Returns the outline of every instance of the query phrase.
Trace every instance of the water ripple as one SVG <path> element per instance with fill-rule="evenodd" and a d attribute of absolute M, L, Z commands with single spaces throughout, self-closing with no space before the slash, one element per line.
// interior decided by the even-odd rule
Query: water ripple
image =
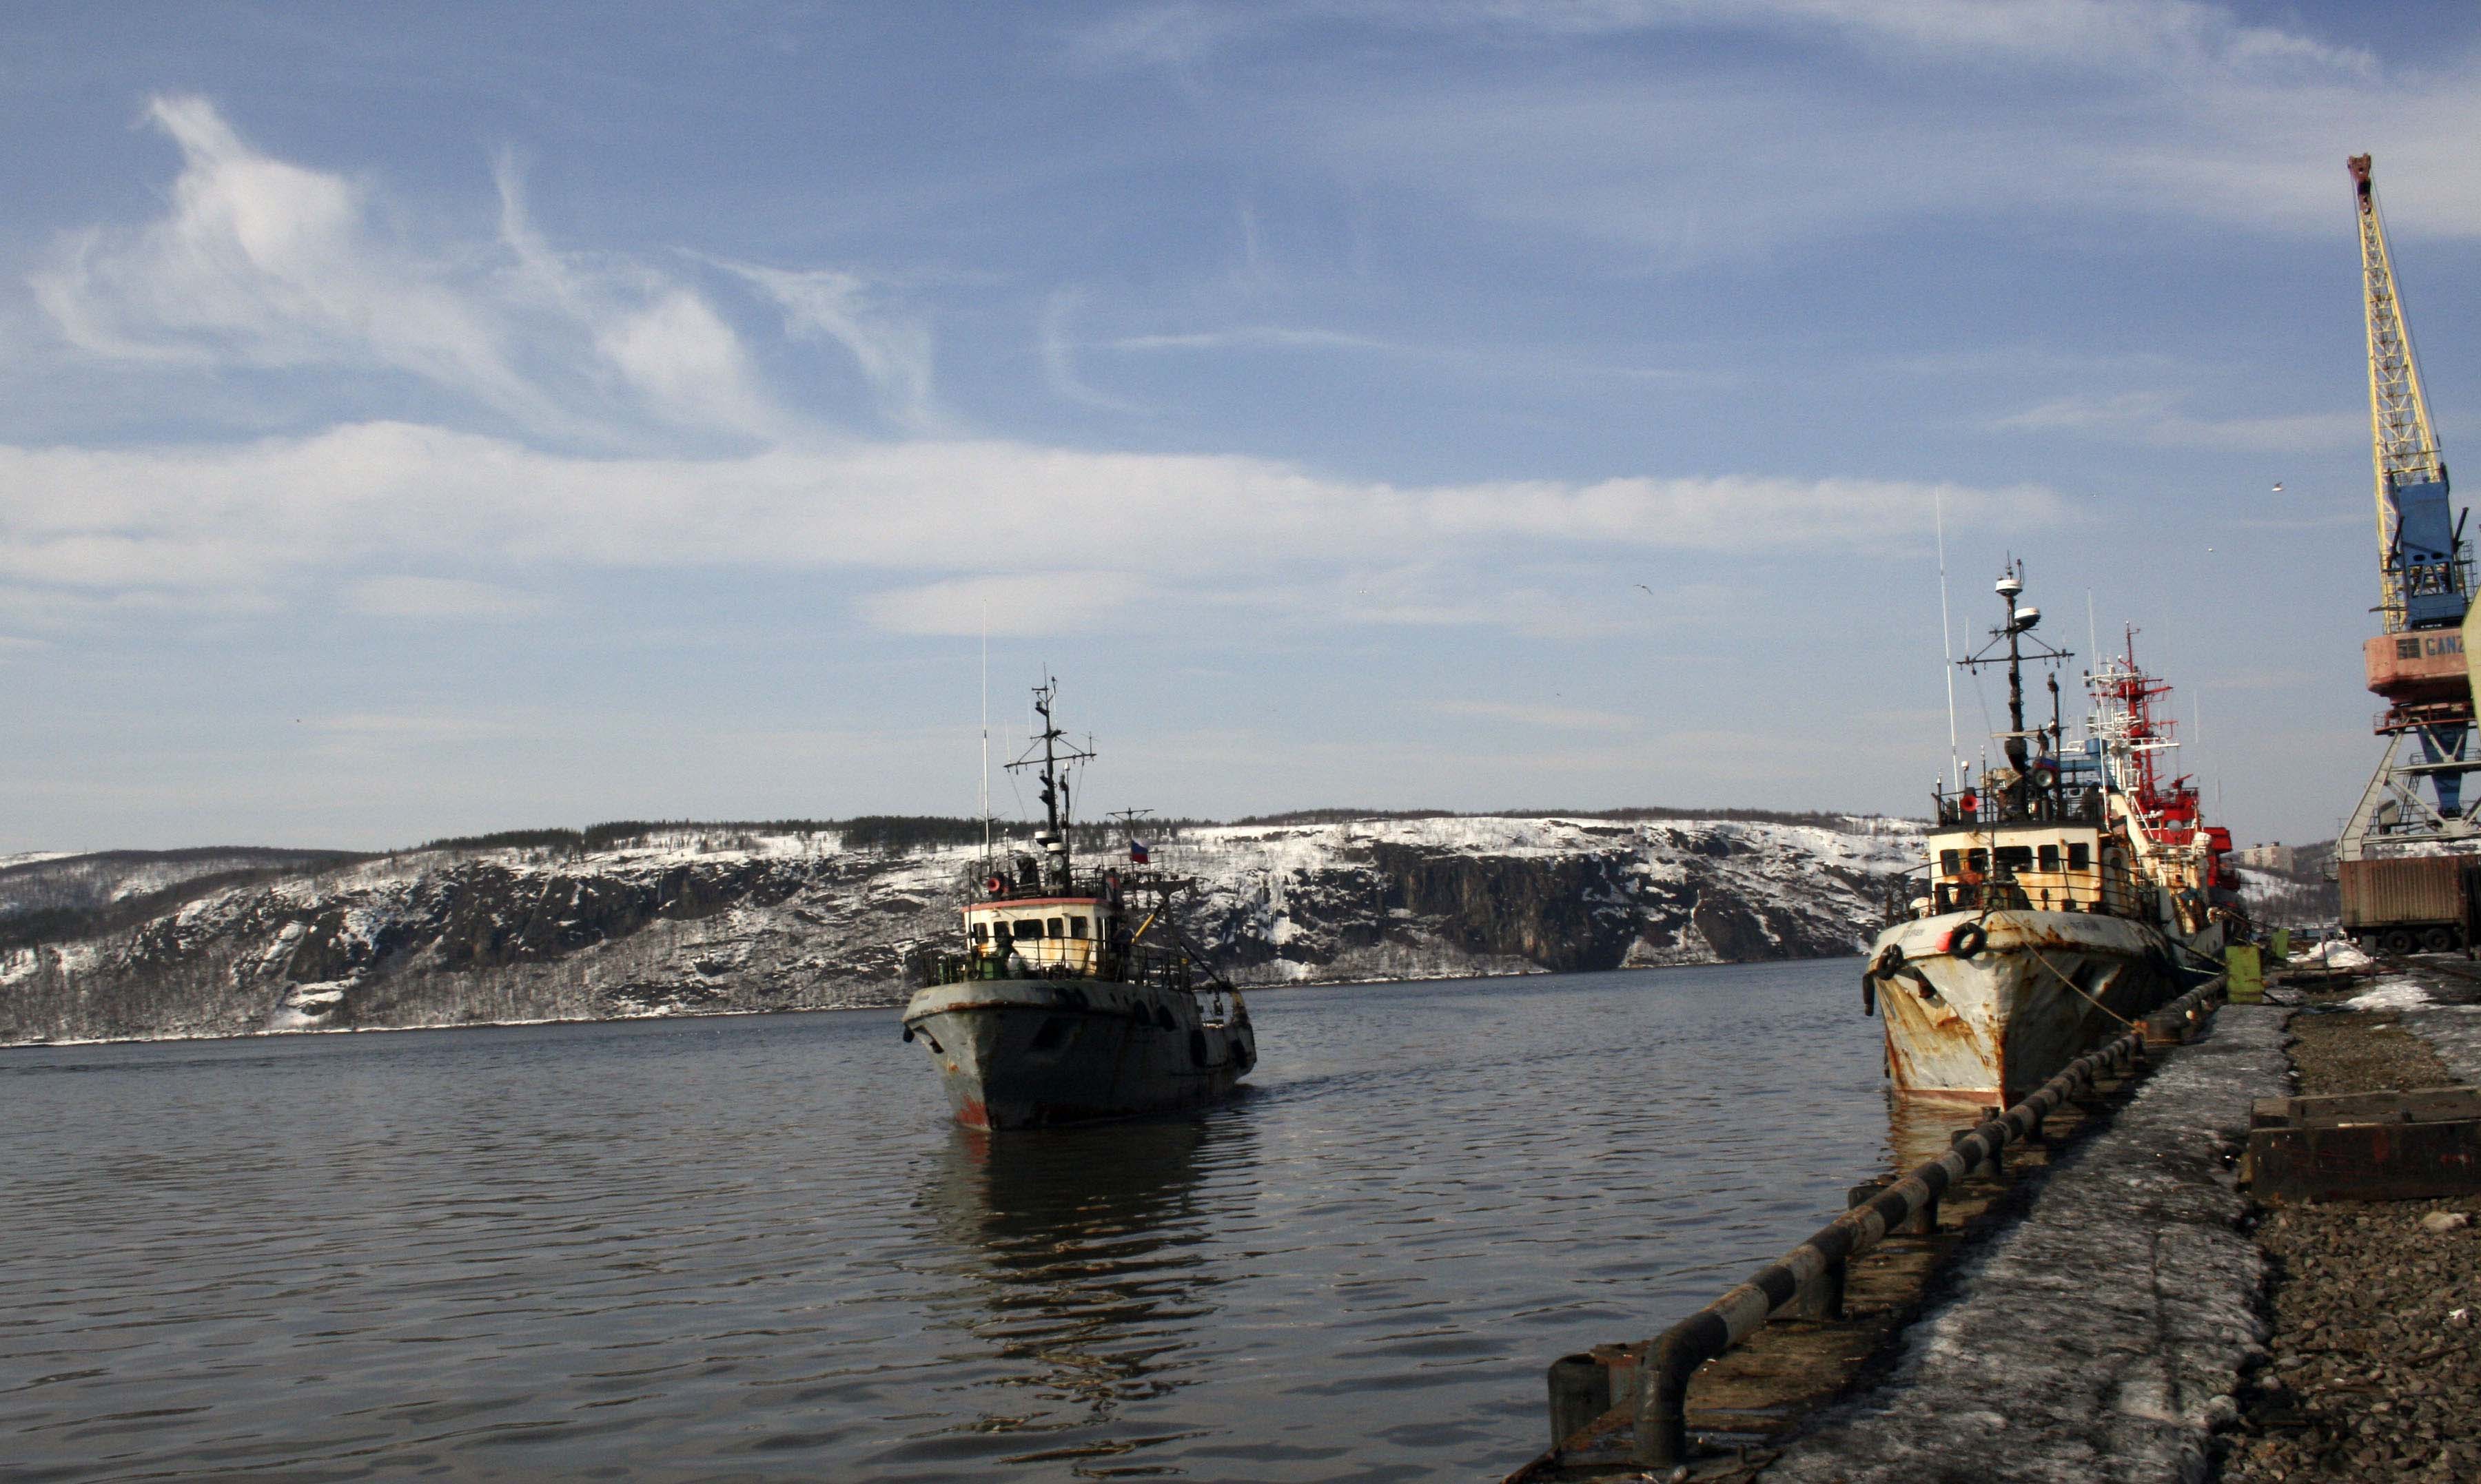
<path fill-rule="evenodd" d="M 1871 1025 L 1850 1015 L 1846 962 L 1282 993 L 1258 997 L 1263 1068 L 1247 1097 L 1203 1117 L 996 1139 L 949 1126 L 927 1069 L 882 1012 L 0 1052 L 16 1131 L 0 1160 L 14 1211 L 12 1260 L 0 1273 L 0 1448 L 15 1477 L 70 1480 L 183 1476 L 953 1479 L 1397 1479 L 1502 1471 L 1539 1444 L 1541 1366 L 1562 1350 L 1654 1329 L 1812 1230 L 1856 1179 L 1946 1132 L 1888 1118 Z"/>

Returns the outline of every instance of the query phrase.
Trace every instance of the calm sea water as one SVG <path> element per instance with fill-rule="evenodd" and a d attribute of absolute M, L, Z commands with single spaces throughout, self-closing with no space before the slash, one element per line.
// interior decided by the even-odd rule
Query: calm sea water
<path fill-rule="evenodd" d="M 200 1476 L 683 1479 L 1421 1479 L 1502 1472 L 1544 1444 L 1543 1366 L 1566 1349 L 1651 1333 L 1811 1232 L 1892 1156 L 1874 1023 L 1859 1018 L 1851 961 L 1262 993 L 1254 998 L 1264 1059 L 1247 1097 L 1196 1120 L 989 1138 L 949 1125 L 927 1062 L 886 1011 L 1 1052 L 0 1474 L 18 1480 Z"/>

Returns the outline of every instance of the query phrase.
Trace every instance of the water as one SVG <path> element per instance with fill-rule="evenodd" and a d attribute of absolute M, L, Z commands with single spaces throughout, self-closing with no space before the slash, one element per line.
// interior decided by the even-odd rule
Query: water
<path fill-rule="evenodd" d="M 0 1264 L 0 1472 L 18 1480 L 185 1476 L 955 1479 L 1393 1479 L 1497 1475 L 1544 1445 L 1543 1366 L 1567 1349 L 1652 1333 L 1810 1233 L 1892 1155 L 1874 1024 L 1859 1019 L 1852 962 L 1275 992 L 1254 998 L 1264 1059 L 1247 1097 L 1198 1120 L 989 1138 L 949 1125 L 927 1058 L 876 1012 L 0 1052 L 6 1263 Z"/>

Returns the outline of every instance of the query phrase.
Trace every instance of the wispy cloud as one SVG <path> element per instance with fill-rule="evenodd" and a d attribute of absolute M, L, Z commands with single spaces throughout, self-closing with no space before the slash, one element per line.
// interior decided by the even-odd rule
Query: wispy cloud
<path fill-rule="evenodd" d="M 65 342 L 89 357 L 167 368 L 326 369 L 408 375 L 498 415 L 528 434 L 616 446 L 643 444 L 648 430 L 763 443 L 805 435 L 812 422 L 786 411 L 760 378 L 741 333 L 708 294 L 679 274 L 621 254 L 572 255 L 554 248 L 533 222 L 513 160 L 496 162 L 500 228 L 493 242 L 418 241 L 390 226 L 374 184 L 276 158 L 249 145 L 207 99 L 166 95 L 151 102 L 145 117 L 178 147 L 181 165 L 160 220 L 66 233 L 29 281 L 35 299 Z M 877 311 L 855 277 L 831 270 L 765 270 L 733 264 L 736 280 L 765 292 L 795 334 L 825 334 L 857 360 L 892 420 L 914 429 L 932 420 L 927 332 Z"/>
<path fill-rule="evenodd" d="M 1465 373 L 1499 376 L 1596 378 L 1672 385 L 1713 384 L 1730 378 L 1712 372 L 1692 372 L 1670 368 L 1604 364 L 1527 348 L 1510 349 L 1418 345 L 1331 329 L 1266 325 L 1243 325 L 1210 330 L 1125 335 L 1104 343 L 1106 349 L 1128 353 L 1258 351 L 1338 352 L 1390 357 Z"/>
<path fill-rule="evenodd" d="M 531 617 L 543 612 L 547 605 L 536 595 L 470 580 L 420 576 L 395 575 L 363 579 L 351 584 L 346 593 L 349 608 L 365 615 L 430 620 L 501 620 Z"/>
<path fill-rule="evenodd" d="M 1331 330 L 1266 325 L 1244 325 L 1210 331 L 1149 334 L 1118 337 L 1108 343 L 1112 350 L 1127 351 L 1211 351 L 1264 348 L 1371 351 L 1400 352 L 1406 349 L 1381 340 Z"/>
<path fill-rule="evenodd" d="M 912 431 L 934 431 L 949 422 L 933 395 L 933 342 L 927 326 L 916 320 L 890 314 L 878 300 L 878 292 L 857 274 L 827 269 L 790 271 L 728 262 L 720 265 L 761 288 L 783 308 L 789 330 L 797 336 L 823 336 L 844 347 L 872 384 L 888 418 Z"/>
<path fill-rule="evenodd" d="M 1108 411 L 1143 414 L 1151 410 L 1138 404 L 1097 390 L 1084 380 L 1077 364 L 1077 343 L 1072 334 L 1072 324 L 1085 299 L 1083 290 L 1063 289 L 1052 292 L 1044 301 L 1037 327 L 1037 341 L 1041 363 L 1049 385 L 1056 394 L 1068 401 Z"/>
<path fill-rule="evenodd" d="M 2098 433 L 2155 446 L 2242 452 L 2300 452 L 2330 449 L 2366 431 L 2363 415 L 2345 411 L 2215 418 L 2195 416 L 2182 410 L 2181 397 L 2163 392 L 2135 391 L 2104 394 L 2082 394 L 2054 399 L 1995 420 L 1991 426 L 2000 430 Z"/>
<path fill-rule="evenodd" d="M 898 633 L 959 637 L 985 635 L 1002 638 L 1038 637 L 1089 628 L 1119 616 L 1158 595 L 1145 579 L 1125 572 L 1074 570 L 977 575 L 896 589 L 865 596 L 857 606 L 865 617 L 875 626 Z"/>
<path fill-rule="evenodd" d="M 358 712 L 303 717 L 302 724 L 316 731 L 340 737 L 414 742 L 509 736 L 520 730 L 509 722 L 496 717 L 432 713 L 401 713 Z"/>
<path fill-rule="evenodd" d="M 1635 718 L 1606 711 L 1537 704 L 1475 700 L 1441 702 L 1429 708 L 1441 715 L 1475 717 L 1514 722 L 1528 726 L 1569 730 L 1611 731 L 1632 729 L 1642 724 Z"/>
<path fill-rule="evenodd" d="M 1402 485 L 1340 479 L 1259 458 L 1094 453 L 1003 442 L 930 442 L 778 450 L 730 458 L 598 458 L 547 453 L 497 438 L 400 424 L 367 424 L 248 446 L 105 450 L 0 448 L 0 580 L 102 593 L 267 593 L 295 586 L 304 574 L 378 564 L 457 564 L 480 549 L 536 565 L 585 567 L 716 566 L 919 573 L 938 581 L 1088 570 L 1100 532 L 1126 571 L 1179 572 L 1205 591 L 1289 582 L 1307 570 L 1377 567 L 1413 554 L 1467 575 L 1515 555 L 1906 550 L 1920 543 L 1941 500 L 1951 527 L 2041 524 L 2059 513 L 2059 498 L 2037 485 L 1996 489 L 1872 480 L 1733 477 Z M 356 592 L 408 610 L 498 599 L 434 579 L 379 578 Z M 877 610 L 897 626 L 921 628 L 939 596 L 917 595 Z M 1468 578 L 1457 601 L 1489 607 Z"/>
<path fill-rule="evenodd" d="M 2481 125 L 2481 61 L 2467 50 L 2390 69 L 2367 49 L 2298 22 L 2267 23 L 2229 6 L 2160 0 L 1606 0 L 1569 5 L 1417 0 L 1309 0 L 1254 9 L 1250 26 L 1184 29 L 1177 58 L 1123 47 L 1124 64 L 1215 71 L 1212 100 L 1295 143 L 1358 190 L 1397 189 L 1450 202 L 1475 219 L 1649 250 L 1665 263 L 1705 263 L 1924 221 L 2149 217 L 2286 231 L 2331 231 L 2342 205 L 2341 156 L 2373 148 L 2386 175 L 2421 181 L 2394 214 L 2409 230 L 2481 236 L 2481 158 L 2462 145 Z M 1326 87 L 1329 74 L 1290 65 L 1302 36 L 1378 27 L 1468 43 L 1563 48 L 1561 68 L 1459 68 L 1357 75 L 1354 88 Z M 1751 48 L 1838 52 L 1834 68 L 1752 65 Z M 1719 63 L 1702 42 L 1740 43 Z M 1114 34 L 1146 33 L 1123 15 Z"/>

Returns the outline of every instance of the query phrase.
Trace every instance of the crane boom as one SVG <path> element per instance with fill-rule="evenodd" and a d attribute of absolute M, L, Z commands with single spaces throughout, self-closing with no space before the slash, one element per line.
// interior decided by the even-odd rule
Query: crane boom
<path fill-rule="evenodd" d="M 2370 155 L 2358 155 L 2347 161 L 2356 191 L 2365 312 L 2377 534 L 2381 556 L 2382 606 L 2388 633 L 2460 624 L 2469 604 L 2470 582 L 2451 512 L 2448 482 L 2402 307 L 2383 219 L 2373 189 Z"/>

